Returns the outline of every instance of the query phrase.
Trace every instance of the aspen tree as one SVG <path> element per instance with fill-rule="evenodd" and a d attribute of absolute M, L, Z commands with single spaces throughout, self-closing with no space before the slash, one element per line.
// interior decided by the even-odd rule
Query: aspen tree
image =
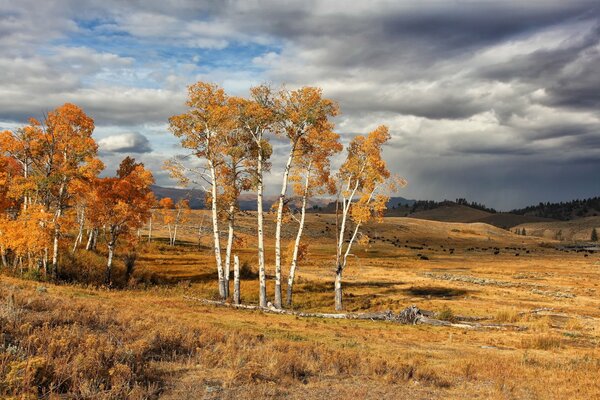
<path fill-rule="evenodd" d="M 338 174 L 339 190 L 338 203 L 341 207 L 341 222 L 339 222 L 339 210 L 336 210 L 336 219 L 338 228 L 337 235 L 335 281 L 334 287 L 335 293 L 335 307 L 338 311 L 343 309 L 342 286 L 342 278 L 352 246 L 357 238 L 361 226 L 373 219 L 380 221 L 383 216 L 389 196 L 381 192 L 390 175 L 382 156 L 382 147 L 390 138 L 387 126 L 380 126 L 366 136 L 356 136 L 350 143 L 347 149 L 347 156 Z M 396 184 L 404 186 L 406 181 L 397 178 L 397 182 L 393 181 L 390 190 L 395 190 Z M 350 219 L 355 225 L 348 238 L 346 231 Z"/>
<path fill-rule="evenodd" d="M 286 304 L 289 308 L 292 304 L 292 297 L 293 287 L 296 271 L 300 256 L 306 252 L 306 246 L 301 248 L 301 243 L 305 220 L 307 203 L 309 198 L 318 195 L 335 194 L 335 185 L 330 175 L 330 166 L 332 157 L 343 149 L 339 139 L 339 135 L 332 131 L 332 124 L 324 124 L 318 129 L 312 129 L 305 137 L 300 140 L 290 180 L 294 182 L 293 189 L 294 193 L 300 197 L 300 216 L 298 220 L 298 228 L 292 251 L 288 277 Z"/>
<path fill-rule="evenodd" d="M 189 108 L 188 112 L 170 118 L 170 129 L 175 136 L 180 138 L 182 147 L 191 150 L 193 156 L 205 160 L 206 166 L 198 173 L 210 186 L 210 190 L 205 190 L 211 209 L 213 232 L 213 244 L 218 277 L 219 294 L 224 299 L 226 295 L 225 280 L 221 251 L 219 224 L 218 195 L 219 190 L 217 171 L 223 160 L 223 153 L 225 142 L 225 137 L 232 128 L 233 120 L 231 116 L 228 98 L 223 89 L 213 84 L 202 82 L 198 82 L 188 87 L 188 99 L 186 104 Z M 188 182 L 179 166 L 171 164 L 166 166 L 172 173 L 183 184 Z"/>
<path fill-rule="evenodd" d="M 286 196 L 290 172 L 297 152 L 299 142 L 313 129 L 322 130 L 330 124 L 328 118 L 338 115 L 338 105 L 331 100 L 323 98 L 321 89 L 312 87 L 305 87 L 291 91 L 285 89 L 281 90 L 278 96 L 278 100 L 275 105 L 280 116 L 277 122 L 281 125 L 278 133 L 289 140 L 289 152 L 282 176 L 282 182 L 281 189 L 277 204 L 275 242 L 275 287 L 274 306 L 280 309 L 282 304 L 281 287 L 281 232 L 284 208 L 286 204 Z"/>
<path fill-rule="evenodd" d="M 234 104 L 235 109 L 236 123 L 239 129 L 243 130 L 252 140 L 251 157 L 247 159 L 247 169 L 250 175 L 251 185 L 256 191 L 257 195 L 257 241 L 259 284 L 259 304 L 262 308 L 267 306 L 266 277 L 264 240 L 264 208 L 263 203 L 264 175 L 270 168 L 269 160 L 272 154 L 272 148 L 267 135 L 274 132 L 277 127 L 276 123 L 278 116 L 275 109 L 276 103 L 274 93 L 266 84 L 251 88 L 251 100 L 237 98 Z"/>

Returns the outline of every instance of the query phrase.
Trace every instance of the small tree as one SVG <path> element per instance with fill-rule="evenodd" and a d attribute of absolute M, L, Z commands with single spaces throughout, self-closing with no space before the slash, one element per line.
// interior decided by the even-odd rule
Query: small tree
<path fill-rule="evenodd" d="M 189 200 L 185 199 L 180 199 L 175 205 L 175 213 L 173 223 L 174 227 L 173 232 L 170 243 L 171 246 L 174 246 L 176 242 L 178 230 L 178 226 L 188 221 L 189 217 L 190 209 Z"/>
<path fill-rule="evenodd" d="M 591 236 L 590 240 L 593 242 L 597 242 L 598 240 L 598 235 L 595 227 L 592 229 Z"/>
<path fill-rule="evenodd" d="M 313 129 L 300 141 L 290 179 L 294 183 L 293 188 L 295 194 L 300 197 L 300 217 L 296 219 L 299 225 L 291 253 L 288 280 L 286 304 L 289 308 L 292 304 L 293 285 L 298 264 L 306 253 L 307 245 L 302 246 L 301 243 L 305 221 L 307 202 L 310 197 L 317 195 L 335 194 L 335 185 L 330 175 L 330 166 L 332 157 L 343 150 L 339 139 L 339 135 L 332 131 L 333 124 L 324 124 L 318 129 Z"/>
<path fill-rule="evenodd" d="M 111 285 L 113 259 L 118 240 L 122 236 L 129 236 L 139 228 L 144 225 L 149 217 L 150 209 L 155 201 L 151 186 L 154 182 L 151 172 L 145 169 L 142 163 L 133 163 L 124 160 L 119 169 L 116 177 L 100 178 L 96 180 L 91 207 L 94 211 L 92 215 L 96 226 L 106 226 L 108 255 L 105 280 L 107 285 Z"/>
<path fill-rule="evenodd" d="M 235 98 L 230 103 L 234 112 L 237 129 L 241 130 L 251 139 L 250 156 L 246 161 L 245 167 L 249 174 L 251 186 L 257 192 L 257 246 L 259 285 L 259 304 L 262 308 L 267 306 L 264 234 L 264 216 L 263 195 L 264 183 L 263 176 L 270 168 L 270 158 L 273 151 L 266 134 L 273 131 L 278 117 L 274 93 L 266 84 L 251 88 L 251 99 Z"/>
<path fill-rule="evenodd" d="M 181 140 L 182 147 L 191 150 L 193 156 L 205 160 L 205 165 L 201 168 L 196 170 L 201 178 L 211 186 L 205 191 L 210 202 L 213 232 L 213 245 L 217 270 L 220 296 L 225 299 L 226 293 L 225 280 L 221 250 L 219 223 L 218 195 L 219 191 L 218 170 L 223 161 L 223 156 L 226 143 L 226 138 L 235 123 L 227 96 L 224 90 L 217 85 L 203 82 L 198 82 L 188 87 L 188 99 L 186 103 L 189 109 L 186 113 L 169 118 L 171 132 Z M 166 165 L 174 177 L 179 179 L 181 184 L 186 185 L 190 182 L 181 165 L 171 163 Z"/>
<path fill-rule="evenodd" d="M 335 310 L 343 310 L 342 295 L 342 276 L 353 244 L 357 237 L 361 226 L 373 219 L 380 221 L 386 208 L 389 195 L 383 192 L 384 186 L 390 175 L 382 156 L 382 147 L 390 138 L 387 126 L 380 126 L 366 136 L 359 135 L 352 140 L 347 150 L 347 157 L 338 174 L 338 180 L 340 185 L 338 197 L 342 200 L 336 202 L 336 223 L 339 229 L 337 233 L 335 289 Z M 348 238 L 346 231 L 350 218 L 354 224 L 354 228 Z M 398 179 L 398 184 L 403 186 L 407 183 L 402 179 Z M 339 220 L 341 207 L 341 223 Z"/>
<path fill-rule="evenodd" d="M 277 206 L 277 210 L 275 238 L 275 287 L 274 306 L 280 309 L 282 304 L 281 287 L 281 233 L 289 176 L 299 148 L 299 143 L 313 130 L 329 130 L 333 127 L 328 118 L 338 115 L 339 110 L 337 104 L 330 100 L 322 97 L 322 90 L 314 87 L 304 87 L 294 91 L 282 90 L 276 105 L 277 111 L 280 117 L 278 121 L 280 125 L 278 132 L 286 137 L 290 143 L 289 152 L 282 176 L 282 184 Z"/>
<path fill-rule="evenodd" d="M 174 207 L 175 209 L 175 204 L 171 198 L 166 197 L 161 199 L 158 203 L 159 207 L 161 211 L 162 223 L 167 226 L 169 235 L 169 246 L 173 241 L 173 225 L 175 221 L 175 217 L 173 213 Z"/>

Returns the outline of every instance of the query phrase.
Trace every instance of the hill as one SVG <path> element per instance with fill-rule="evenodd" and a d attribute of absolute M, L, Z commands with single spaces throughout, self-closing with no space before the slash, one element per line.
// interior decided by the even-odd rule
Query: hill
<path fill-rule="evenodd" d="M 600 232 L 600 216 L 575 219 L 568 221 L 560 221 L 538 222 L 526 223 L 516 226 L 514 228 L 520 230 L 525 229 L 527 235 L 566 241 L 590 241 L 591 233 L 593 228 Z"/>
<path fill-rule="evenodd" d="M 203 209 L 204 205 L 205 195 L 203 190 L 197 189 L 187 189 L 160 187 L 162 186 L 152 185 L 152 190 L 158 200 L 167 197 L 171 198 L 175 202 L 176 202 L 182 199 L 187 199 L 190 203 L 190 207 L 193 209 Z"/>
<path fill-rule="evenodd" d="M 578 199 L 566 202 L 552 203 L 540 203 L 537 205 L 511 211 L 511 213 L 523 215 L 548 218 L 565 221 L 574 219 L 600 215 L 600 197 L 594 197 L 592 198 L 580 200 Z"/>
<path fill-rule="evenodd" d="M 540 222 L 545 222 L 556 221 L 551 219 L 533 216 L 512 214 L 513 213 L 503 213 L 499 213 L 491 214 L 485 217 L 479 219 L 473 222 L 481 222 L 496 226 L 502 228 L 507 229 L 519 225 L 527 223 Z"/>
<path fill-rule="evenodd" d="M 491 215 L 490 213 L 482 210 L 475 209 L 471 207 L 452 203 L 444 204 L 432 209 L 414 212 L 409 214 L 408 217 L 413 218 L 446 222 L 462 222 L 464 223 L 477 221 Z"/>

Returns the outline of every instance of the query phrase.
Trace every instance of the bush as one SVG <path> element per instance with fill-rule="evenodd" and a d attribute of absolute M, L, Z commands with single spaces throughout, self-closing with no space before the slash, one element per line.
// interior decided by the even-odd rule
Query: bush
<path fill-rule="evenodd" d="M 440 311 L 436 313 L 436 318 L 444 321 L 453 322 L 457 319 L 454 313 L 451 308 L 446 305 L 440 310 Z"/>
<path fill-rule="evenodd" d="M 73 282 L 98 286 L 105 284 L 106 257 L 95 252 L 83 250 L 77 250 L 74 254 L 69 252 L 63 256 L 59 265 L 58 274 L 58 279 L 67 282 Z M 121 287 L 125 286 L 124 276 L 121 272 L 125 270 L 121 261 L 116 257 L 113 262 L 113 282 L 116 287 Z"/>

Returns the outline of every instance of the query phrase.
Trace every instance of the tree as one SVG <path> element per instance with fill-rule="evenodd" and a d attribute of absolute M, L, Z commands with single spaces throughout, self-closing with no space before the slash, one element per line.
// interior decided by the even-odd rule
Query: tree
<path fill-rule="evenodd" d="M 148 225 L 148 242 L 151 242 L 152 238 L 153 228 L 153 224 L 155 215 L 159 206 L 156 202 L 152 205 L 150 212 L 149 220 Z"/>
<path fill-rule="evenodd" d="M 261 85 L 251 89 L 251 100 L 236 97 L 231 103 L 234 112 L 237 128 L 245 132 L 251 139 L 253 144 L 250 148 L 251 155 L 246 161 L 246 168 L 251 180 L 251 187 L 257 191 L 257 240 L 259 283 L 259 304 L 262 308 L 267 306 L 266 279 L 264 248 L 264 214 L 263 197 L 264 183 L 263 176 L 270 168 L 269 160 L 272 153 L 272 148 L 267 138 L 267 134 L 275 129 L 277 118 L 275 107 L 276 102 L 271 88 L 266 85 Z"/>
<path fill-rule="evenodd" d="M 335 298 L 335 310 L 343 310 L 342 295 L 342 278 L 352 246 L 357 237 L 360 227 L 367 222 L 374 219 L 380 221 L 386 208 L 386 203 L 390 196 L 381 192 L 390 175 L 382 156 L 382 147 L 390 138 L 387 126 L 380 126 L 366 136 L 359 135 L 352 140 L 347 149 L 347 156 L 338 174 L 338 197 L 342 200 L 336 202 L 336 223 L 338 227 L 336 253 Z M 354 228 L 347 239 L 346 230 L 350 218 L 354 224 Z M 398 183 L 401 187 L 407 183 L 402 179 L 398 179 Z M 341 223 L 339 219 L 339 207 L 341 207 Z M 395 190 L 394 184 L 389 190 Z"/>
<path fill-rule="evenodd" d="M 103 166 L 95 157 L 97 152 L 97 144 L 91 136 L 94 129 L 94 121 L 80 108 L 73 104 L 66 103 L 48 114 L 44 138 L 44 152 L 48 156 L 45 167 L 47 172 L 45 181 L 49 186 L 48 195 L 53 206 L 54 214 L 53 224 L 54 228 L 53 241 L 52 272 L 56 277 L 58 265 L 58 244 L 61 226 L 61 218 L 73 194 L 70 186 L 76 180 L 90 179 L 96 175 Z"/>
<path fill-rule="evenodd" d="M 184 223 L 188 220 L 189 216 L 190 207 L 189 200 L 185 199 L 180 199 L 175 205 L 175 214 L 173 224 L 174 226 L 170 244 L 171 246 L 175 246 L 177 235 L 179 225 Z"/>
<path fill-rule="evenodd" d="M 598 240 L 598 235 L 596 229 L 597 228 L 593 228 L 591 234 L 591 238 L 589 239 L 593 242 L 597 242 Z"/>
<path fill-rule="evenodd" d="M 44 212 L 52 213 L 52 221 L 43 223 L 52 225 L 52 274 L 56 277 L 58 265 L 59 239 L 63 230 L 68 226 L 69 215 L 64 212 L 72 206 L 75 191 L 74 187 L 78 181 L 90 180 L 103 168 L 102 163 L 96 158 L 97 146 L 91 135 L 94 129 L 94 122 L 82 109 L 73 104 L 67 103 L 50 112 L 43 124 L 33 118 L 27 126 L 12 132 L 3 132 L 0 136 L 0 143 L 3 149 L 21 165 L 22 177 L 20 182 L 15 182 L 14 189 L 19 191 L 24 210 L 34 205 L 41 205 Z M 46 265 L 47 252 L 44 252 L 44 264 Z"/>
<path fill-rule="evenodd" d="M 274 306 L 280 309 L 282 304 L 281 289 L 281 231 L 289 177 L 293 162 L 296 157 L 300 141 L 312 130 L 321 131 L 329 130 L 332 126 L 329 118 L 338 115 L 338 105 L 331 100 L 323 98 L 321 89 L 312 87 L 304 87 L 293 91 L 281 90 L 275 104 L 279 117 L 277 121 L 280 126 L 277 133 L 284 136 L 289 140 L 290 146 L 289 152 L 282 176 L 282 184 L 277 206 L 275 241 L 275 287 Z"/>
<path fill-rule="evenodd" d="M 0 224 L 4 225 L 4 229 L 0 234 L 0 247 L 10 248 L 13 258 L 13 268 L 16 268 L 18 264 L 22 273 L 24 268 L 23 260 L 26 259 L 28 269 L 33 268 L 34 264 L 39 267 L 40 263 L 35 260 L 42 260 L 43 254 L 51 237 L 51 232 L 47 229 L 48 221 L 53 217 L 44 210 L 42 206 L 38 205 L 32 205 L 21 211 L 17 218 L 11 219 L 5 218 Z M 3 256 L 3 264 L 6 265 L 7 261 Z"/>
<path fill-rule="evenodd" d="M 6 237 L 8 229 L 10 231 L 11 210 L 18 208 L 18 201 L 13 190 L 13 183 L 18 179 L 21 174 L 21 167 L 16 160 L 11 157 L 4 156 L 0 153 L 0 256 L 3 267 L 7 267 L 6 249 L 10 246 L 10 242 Z"/>
<path fill-rule="evenodd" d="M 309 198 L 318 195 L 335 194 L 335 185 L 330 175 L 330 168 L 331 158 L 342 150 L 342 146 L 339 140 L 339 135 L 333 132 L 331 124 L 324 124 L 320 127 L 310 130 L 308 134 L 300 140 L 290 180 L 294 183 L 293 188 L 294 193 L 300 197 L 300 215 L 296 237 L 292 248 L 288 279 L 286 304 L 289 308 L 292 304 L 293 285 L 298 262 L 306 252 L 306 246 L 301 246 L 302 237 L 305 221 L 307 202 Z"/>
<path fill-rule="evenodd" d="M 158 203 L 161 210 L 162 219 L 163 225 L 167 226 L 169 234 L 169 245 L 172 245 L 173 241 L 173 230 L 172 226 L 175 221 L 175 218 L 173 214 L 173 210 L 175 209 L 175 204 L 171 198 L 166 197 L 161 199 Z"/>
<path fill-rule="evenodd" d="M 227 95 L 223 89 L 213 84 L 202 82 L 198 82 L 188 87 L 188 99 L 186 104 L 189 108 L 188 112 L 169 118 L 170 129 L 175 136 L 181 139 L 181 146 L 192 151 L 192 155 L 205 160 L 207 166 L 199 174 L 210 186 L 210 190 L 205 190 L 210 203 L 213 229 L 214 251 L 219 283 L 219 293 L 222 298 L 226 297 L 225 279 L 221 251 L 219 227 L 218 192 L 218 168 L 222 164 L 226 136 L 232 128 L 235 121 L 232 117 Z M 180 167 L 169 163 L 166 167 L 170 169 L 173 176 L 178 177 L 183 185 L 189 181 L 184 176 Z"/>
<path fill-rule="evenodd" d="M 144 225 L 149 217 L 150 210 L 155 201 L 151 186 L 154 181 L 151 172 L 144 168 L 142 163 L 132 163 L 128 160 L 121 163 L 116 177 L 98 178 L 95 182 L 91 207 L 94 211 L 92 217 L 96 226 L 106 226 L 107 236 L 106 240 L 108 252 L 105 281 L 107 285 L 111 285 L 113 259 L 119 238 L 123 236 L 135 236 L 130 234 Z"/>
<path fill-rule="evenodd" d="M 243 191 L 249 190 L 252 186 L 252 167 L 248 168 L 248 161 L 252 159 L 253 153 L 253 143 L 252 138 L 245 129 L 242 129 L 238 126 L 234 126 L 225 137 L 223 162 L 219 165 L 218 172 L 218 184 L 222 188 L 219 192 L 219 200 L 221 215 L 226 219 L 228 227 L 228 231 L 224 265 L 225 289 L 225 298 L 229 297 L 229 287 L 231 260 L 232 251 L 235 237 L 235 221 L 236 215 L 239 211 L 238 198 Z M 238 109 L 239 100 L 234 99 L 230 99 L 231 112 L 233 116 Z"/>

